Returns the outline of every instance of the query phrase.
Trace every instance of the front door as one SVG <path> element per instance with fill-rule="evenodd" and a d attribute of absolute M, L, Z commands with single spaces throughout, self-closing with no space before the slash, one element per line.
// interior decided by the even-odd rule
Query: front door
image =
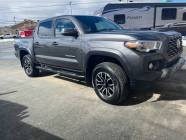
<path fill-rule="evenodd" d="M 62 31 L 66 28 L 71 29 L 75 29 L 76 31 L 76 27 L 74 23 L 69 19 L 63 18 L 58 18 L 60 19 L 56 19 L 55 24 L 55 30 L 54 28 L 55 33 L 55 37 L 53 41 L 53 48 L 55 52 L 53 53 L 53 57 L 55 60 L 55 65 L 59 66 L 65 69 L 79 71 L 81 71 L 82 67 L 82 64 L 81 59 L 82 55 L 81 41 L 80 37 L 70 36 L 63 35 Z"/>

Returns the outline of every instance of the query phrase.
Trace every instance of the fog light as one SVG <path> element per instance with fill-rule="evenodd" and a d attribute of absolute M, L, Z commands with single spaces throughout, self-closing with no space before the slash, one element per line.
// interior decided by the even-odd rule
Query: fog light
<path fill-rule="evenodd" d="M 154 66 L 153 63 L 150 63 L 149 66 L 149 70 L 153 70 Z"/>
<path fill-rule="evenodd" d="M 161 61 L 153 61 L 148 64 L 148 69 L 151 71 L 156 71 L 160 70 L 161 66 L 160 62 L 161 64 Z"/>

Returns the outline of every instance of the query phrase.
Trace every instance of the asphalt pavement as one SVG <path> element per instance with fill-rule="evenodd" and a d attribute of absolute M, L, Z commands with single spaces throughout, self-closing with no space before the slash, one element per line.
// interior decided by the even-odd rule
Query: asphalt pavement
<path fill-rule="evenodd" d="M 186 139 L 186 67 L 176 73 L 171 79 L 155 83 L 138 83 L 138 87 L 132 92 L 130 97 L 126 103 L 120 106 L 115 106 L 104 103 L 96 96 L 92 88 L 85 85 L 82 82 L 69 79 L 55 75 L 46 74 L 38 78 L 30 78 L 26 76 L 18 60 L 14 57 L 13 42 L 0 42 L 0 140 L 61 140 L 65 139 L 70 140 L 95 140 L 97 139 L 102 140 L 106 139 L 127 140 L 182 140 Z M 186 56 L 186 50 L 183 55 Z"/>

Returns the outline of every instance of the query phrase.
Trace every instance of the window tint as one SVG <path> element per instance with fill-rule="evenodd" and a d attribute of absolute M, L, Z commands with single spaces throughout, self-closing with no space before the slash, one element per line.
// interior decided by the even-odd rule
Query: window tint
<path fill-rule="evenodd" d="M 162 11 L 162 20 L 175 20 L 177 16 L 177 9 L 175 8 L 164 8 Z"/>
<path fill-rule="evenodd" d="M 102 17 L 90 16 L 76 16 L 76 19 L 79 21 L 80 25 L 85 33 L 90 33 L 103 32 L 117 30 L 121 30 L 122 28 L 120 26 L 113 22 Z"/>
<path fill-rule="evenodd" d="M 39 31 L 38 32 L 39 36 L 44 37 L 49 37 L 53 36 L 54 32 L 53 34 L 52 26 L 52 22 L 50 19 L 49 21 L 45 21 L 41 23 L 40 23 L 39 27 Z"/>
<path fill-rule="evenodd" d="M 67 19 L 57 19 L 55 25 L 55 31 L 56 37 L 61 36 L 62 36 L 62 33 L 63 29 L 67 28 L 74 29 L 76 28 L 74 24 L 73 24 L 71 20 Z"/>
<path fill-rule="evenodd" d="M 186 12 L 184 12 L 183 15 L 183 19 L 185 22 L 186 18 Z"/>
<path fill-rule="evenodd" d="M 113 28 L 113 24 L 111 24 L 108 22 L 101 21 L 96 23 L 95 22 L 96 29 L 99 31 L 104 31 L 108 29 L 108 30 L 110 29 L 113 30 L 111 29 L 115 30 Z"/>
<path fill-rule="evenodd" d="M 124 14 L 120 14 L 118 15 L 114 15 L 114 22 L 116 22 L 118 24 L 125 24 L 126 19 L 125 21 L 125 15 Z"/>

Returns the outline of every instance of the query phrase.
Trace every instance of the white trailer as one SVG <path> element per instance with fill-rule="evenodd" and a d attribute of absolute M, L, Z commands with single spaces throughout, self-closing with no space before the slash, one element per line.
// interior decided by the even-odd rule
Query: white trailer
<path fill-rule="evenodd" d="M 103 9 L 98 11 L 94 14 L 105 17 L 121 25 L 124 29 L 136 29 L 134 28 L 141 29 L 146 29 L 161 28 L 171 30 L 175 30 L 182 33 L 184 37 L 185 35 L 186 37 L 186 3 L 119 3 L 115 4 L 107 4 Z"/>

